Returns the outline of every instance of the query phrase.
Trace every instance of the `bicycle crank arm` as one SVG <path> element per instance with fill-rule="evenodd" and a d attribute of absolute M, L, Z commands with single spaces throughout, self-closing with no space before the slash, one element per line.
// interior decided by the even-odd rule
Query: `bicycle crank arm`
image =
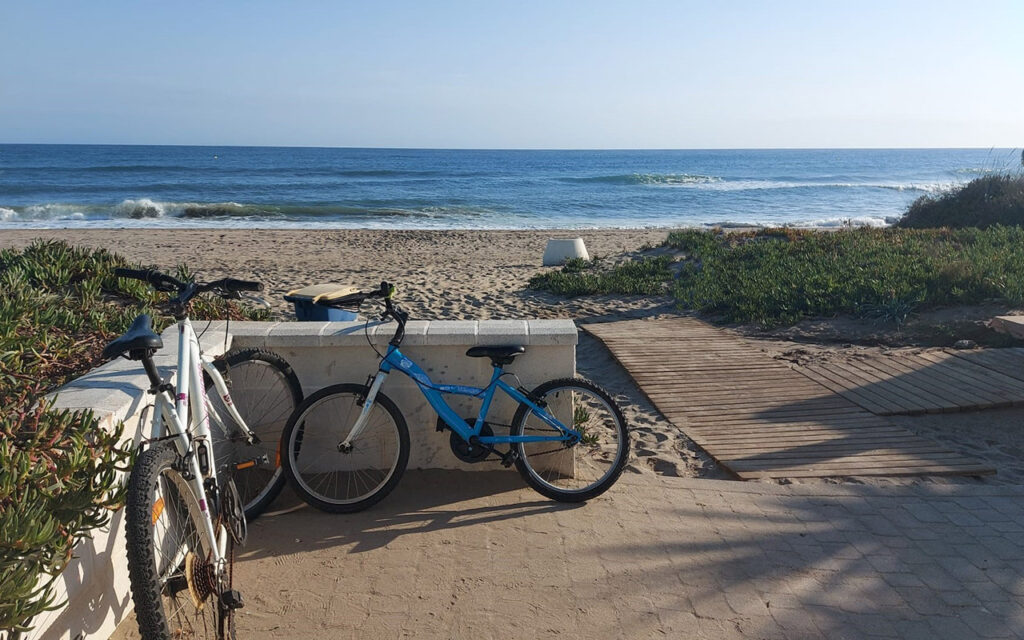
<path fill-rule="evenodd" d="M 247 469 L 257 465 L 269 464 L 269 457 L 265 454 L 255 458 L 238 463 L 235 466 L 235 471 Z"/>

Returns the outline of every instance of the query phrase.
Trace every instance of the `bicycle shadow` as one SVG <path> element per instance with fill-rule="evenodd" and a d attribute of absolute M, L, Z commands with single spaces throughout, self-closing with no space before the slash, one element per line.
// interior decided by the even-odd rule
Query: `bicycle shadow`
<path fill-rule="evenodd" d="M 518 474 L 508 471 L 409 470 L 394 492 L 366 511 L 350 514 L 334 514 L 322 512 L 306 505 L 287 487 L 269 511 L 250 524 L 247 544 L 237 556 L 242 561 L 349 545 L 348 553 L 360 553 L 384 547 L 401 536 L 423 534 L 525 518 L 583 507 L 585 503 L 562 503 L 542 498 L 525 486 Z M 533 499 L 511 504 L 491 498 L 517 489 Z"/>

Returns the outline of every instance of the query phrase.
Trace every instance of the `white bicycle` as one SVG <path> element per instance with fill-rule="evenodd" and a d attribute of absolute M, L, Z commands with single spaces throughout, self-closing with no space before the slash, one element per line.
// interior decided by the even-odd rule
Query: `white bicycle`
<path fill-rule="evenodd" d="M 271 462 L 258 434 L 245 422 L 247 417 L 258 419 L 266 415 L 268 392 L 284 389 L 281 413 L 287 418 L 296 403 L 297 380 L 282 360 L 264 352 L 249 351 L 234 355 L 235 366 L 243 365 L 245 371 L 267 369 L 281 373 L 265 388 L 254 390 L 259 403 L 248 403 L 250 416 L 244 417 L 235 405 L 220 369 L 226 365 L 202 354 L 188 314 L 189 304 L 196 296 L 208 292 L 227 298 L 239 298 L 239 292 L 261 290 L 261 284 L 228 278 L 208 283 L 185 282 L 153 270 L 115 269 L 115 276 L 145 281 L 158 290 L 178 294 L 169 303 L 178 325 L 178 351 L 175 386 L 161 378 L 152 357 L 163 346 L 148 314 L 137 317 L 128 331 L 105 347 L 103 358 L 123 357 L 141 362 L 150 381 L 149 393 L 156 395 L 151 417 L 152 431 L 129 476 L 126 504 L 127 553 L 133 601 L 140 633 L 145 640 L 180 638 L 234 638 L 233 612 L 242 606 L 242 597 L 232 584 L 233 547 L 246 541 L 246 508 L 262 510 L 284 482 L 277 465 Z M 260 486 L 242 498 L 234 480 L 239 473 Z M 216 388 L 216 396 L 209 397 L 206 390 Z M 211 419 L 219 428 L 211 431 Z M 271 439 L 272 453 L 278 444 Z"/>

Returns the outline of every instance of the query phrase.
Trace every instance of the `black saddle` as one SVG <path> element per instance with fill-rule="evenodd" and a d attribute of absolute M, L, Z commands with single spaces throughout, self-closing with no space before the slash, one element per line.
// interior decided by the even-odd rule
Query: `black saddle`
<path fill-rule="evenodd" d="M 142 355 L 159 349 L 163 346 L 161 337 L 152 330 L 152 318 L 147 314 L 142 314 L 135 319 L 127 332 L 107 345 L 102 352 L 102 359 L 110 359 L 128 352 L 131 359 L 140 359 Z"/>
<path fill-rule="evenodd" d="M 467 350 L 466 355 L 470 357 L 489 357 L 495 366 L 511 364 L 515 357 L 525 352 L 524 346 L 476 346 Z"/>

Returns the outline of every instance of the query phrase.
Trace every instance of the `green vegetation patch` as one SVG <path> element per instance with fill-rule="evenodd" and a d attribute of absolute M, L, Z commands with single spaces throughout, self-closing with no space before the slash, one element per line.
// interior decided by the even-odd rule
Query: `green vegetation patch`
<path fill-rule="evenodd" d="M 153 313 L 157 331 L 172 321 L 159 315 L 158 307 L 166 294 L 157 294 L 141 282 L 113 277 L 113 268 L 130 265 L 121 257 L 107 251 L 77 248 L 62 242 L 38 241 L 23 250 L 0 250 L 0 501 L 0 630 L 24 630 L 36 614 L 55 606 L 51 583 L 71 558 L 74 544 L 91 530 L 107 524 L 110 510 L 119 507 L 123 495 L 118 472 L 129 469 L 132 457 L 130 443 L 121 445 L 121 426 L 107 432 L 90 411 L 53 411 L 44 395 L 96 365 L 104 345 L 125 331 L 139 313 Z M 262 319 L 266 314 L 232 306 L 226 311 L 222 300 L 197 300 L 191 317 L 198 319 L 236 318 Z M 179 267 L 178 277 L 189 277 Z"/>
<path fill-rule="evenodd" d="M 1024 228 L 996 226 L 985 230 L 850 229 L 833 232 L 766 230 L 744 233 L 674 232 L 665 244 L 691 254 L 673 286 L 674 295 L 682 306 L 737 322 L 757 322 L 766 326 L 794 323 L 804 317 L 849 313 L 901 322 L 913 310 L 931 306 L 981 303 L 996 300 L 1017 304 L 1024 302 Z"/>
<path fill-rule="evenodd" d="M 598 294 L 663 295 L 668 294 L 668 282 L 671 277 L 670 267 L 672 260 L 668 255 L 632 260 L 608 266 L 601 259 L 587 261 L 577 258 L 569 259 L 560 270 L 539 274 L 531 278 L 528 286 L 533 289 L 547 291 L 569 297 Z"/>
<path fill-rule="evenodd" d="M 993 174 L 981 177 L 938 196 L 923 196 L 915 201 L 896 225 L 905 228 L 962 228 L 971 227 L 986 228 L 996 225 L 1024 225 L 1024 175 Z"/>

